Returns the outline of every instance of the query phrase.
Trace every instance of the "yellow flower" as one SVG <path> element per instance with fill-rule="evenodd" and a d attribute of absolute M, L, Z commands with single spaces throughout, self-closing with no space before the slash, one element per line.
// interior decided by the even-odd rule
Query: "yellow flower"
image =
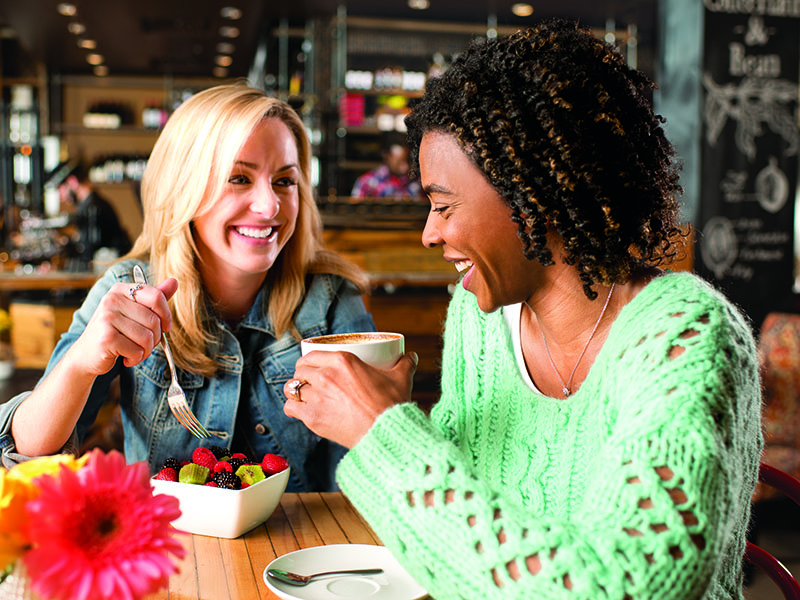
<path fill-rule="evenodd" d="M 60 454 L 58 455 L 46 456 L 33 459 L 19 464 L 15 466 L 8 472 L 8 476 L 29 486 L 33 480 L 43 475 L 55 475 L 59 473 L 62 465 L 71 469 L 76 472 L 85 465 L 89 458 L 88 454 L 76 459 L 75 457 L 69 454 Z"/>
<path fill-rule="evenodd" d="M 22 525 L 26 520 L 24 508 L 25 504 L 30 498 L 31 487 L 8 476 L 8 472 L 4 469 L 0 469 L 0 572 L 20 557 L 28 545 L 27 537 L 22 530 Z"/>
<path fill-rule="evenodd" d="M 41 457 L 19 464 L 8 470 L 0 468 L 0 571 L 18 559 L 29 546 L 27 527 L 28 518 L 25 509 L 26 503 L 37 496 L 39 491 L 35 484 L 36 478 L 45 475 L 56 475 L 63 466 L 76 471 L 83 467 L 89 459 L 89 454 L 77 459 L 70 455 L 61 455 Z"/>

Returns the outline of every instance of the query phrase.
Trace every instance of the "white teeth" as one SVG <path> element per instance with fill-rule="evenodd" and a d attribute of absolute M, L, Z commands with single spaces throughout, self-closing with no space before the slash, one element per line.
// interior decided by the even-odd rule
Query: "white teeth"
<path fill-rule="evenodd" d="M 236 227 L 235 230 L 241 235 L 248 237 L 259 239 L 266 239 L 271 235 L 273 231 L 273 227 L 263 228 Z"/>
<path fill-rule="evenodd" d="M 454 263 L 456 268 L 459 272 L 463 272 L 465 270 L 469 268 L 473 265 L 472 261 L 468 260 L 461 260 Z"/>

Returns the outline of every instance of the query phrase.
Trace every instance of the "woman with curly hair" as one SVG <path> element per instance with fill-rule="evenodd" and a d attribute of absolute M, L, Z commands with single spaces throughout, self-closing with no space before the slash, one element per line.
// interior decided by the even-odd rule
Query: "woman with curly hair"
<path fill-rule="evenodd" d="M 0 446 L 5 464 L 77 446 L 96 417 L 113 379 L 119 375 L 125 452 L 128 462 L 146 460 L 156 473 L 167 458 L 188 459 L 188 450 L 201 444 L 172 415 L 166 398 L 171 374 L 160 342 L 162 330 L 168 332 L 180 383 L 195 415 L 212 436 L 201 443 L 222 446 L 258 461 L 267 453 L 284 455 L 291 467 L 289 491 L 335 490 L 334 469 L 345 448 L 320 439 L 301 423 L 285 416 L 283 387 L 300 355 L 300 338 L 311 335 L 375 329 L 360 297 L 367 287 L 363 272 L 323 248 L 320 218 L 312 192 L 310 144 L 303 123 L 291 107 L 259 90 L 236 84 L 216 86 L 193 95 L 173 113 L 154 146 L 142 180 L 143 230 L 130 253 L 111 267 L 93 287 L 52 354 L 44 376 L 32 393 L 25 393 L 4 405 L 0 414 Z M 131 272 L 135 264 L 144 267 L 152 286 L 132 286 Z"/>
<path fill-rule="evenodd" d="M 719 293 L 695 275 L 662 268 L 682 252 L 683 237 L 678 222 L 678 177 L 671 148 L 647 99 L 652 83 L 628 66 L 616 50 L 572 22 L 556 20 L 502 39 L 473 42 L 444 75 L 431 81 L 407 120 L 411 148 L 432 208 L 421 239 L 464 274 L 450 304 L 445 327 L 441 398 L 428 416 L 408 400 L 415 357 L 407 354 L 390 370 L 378 371 L 345 354 L 312 353 L 298 361 L 295 377 L 306 382 L 298 399 L 287 385 L 286 413 L 301 418 L 312 430 L 351 448 L 336 470 L 339 485 L 383 541 L 434 598 L 676 598 L 742 598 L 742 554 L 761 448 L 759 379 L 753 334 L 744 316 Z"/>

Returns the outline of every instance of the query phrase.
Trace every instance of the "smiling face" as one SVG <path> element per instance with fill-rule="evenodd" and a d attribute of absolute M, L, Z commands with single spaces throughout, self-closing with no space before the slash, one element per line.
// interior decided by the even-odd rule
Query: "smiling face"
<path fill-rule="evenodd" d="M 445 260 L 452 261 L 458 270 L 465 273 L 461 283 L 465 289 L 476 295 L 479 307 L 485 312 L 492 312 L 502 306 L 522 301 L 529 297 L 532 284 L 543 268 L 539 263 L 525 258 L 516 225 L 510 219 L 510 208 L 462 149 L 453 135 L 437 132 L 424 134 L 420 147 L 419 162 L 422 185 L 431 203 L 431 208 L 421 240 L 428 247 L 442 246 Z"/>
<path fill-rule="evenodd" d="M 299 207 L 298 184 L 300 176 L 298 152 L 294 137 L 287 126 L 278 118 L 267 118 L 259 122 L 237 155 L 222 194 L 214 201 L 211 210 L 193 220 L 194 236 L 199 251 L 201 276 L 207 284 L 211 280 L 220 283 L 216 288 L 234 290 L 245 285 L 259 286 L 294 231 Z"/>

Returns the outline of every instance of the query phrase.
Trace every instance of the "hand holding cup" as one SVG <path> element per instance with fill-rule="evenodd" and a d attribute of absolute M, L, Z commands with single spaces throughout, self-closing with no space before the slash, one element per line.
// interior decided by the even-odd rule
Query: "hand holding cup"
<path fill-rule="evenodd" d="M 401 334 L 386 332 L 361 332 L 314 337 L 301 340 L 302 358 L 297 362 L 294 378 L 285 384 L 284 391 L 287 398 L 283 411 L 289 416 L 299 418 L 315 433 L 348 447 L 355 445 L 383 411 L 398 403 L 410 401 L 412 379 L 417 362 L 416 353 L 404 354 L 404 338 Z"/>

